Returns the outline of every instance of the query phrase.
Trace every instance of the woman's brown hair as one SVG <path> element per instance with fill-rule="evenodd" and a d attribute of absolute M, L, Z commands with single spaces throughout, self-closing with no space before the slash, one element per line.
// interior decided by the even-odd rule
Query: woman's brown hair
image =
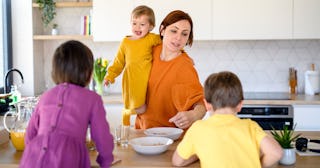
<path fill-rule="evenodd" d="M 93 55 L 91 51 L 87 46 L 80 42 L 75 40 L 71 40 L 62 44 L 56 49 L 53 57 L 52 66 L 52 70 L 51 74 L 53 81 L 57 84 L 63 83 L 65 82 L 75 84 L 84 87 L 88 85 L 90 81 L 93 70 L 93 64 L 94 60 Z"/>
<path fill-rule="evenodd" d="M 190 24 L 191 29 L 190 31 L 189 38 L 186 45 L 192 46 L 193 40 L 193 23 L 191 17 L 186 13 L 180 10 L 177 10 L 170 12 L 163 20 L 160 25 L 159 31 L 161 35 L 161 31 L 166 29 L 166 27 L 179 21 L 183 20 L 187 20 Z M 163 37 L 164 36 L 161 36 L 161 40 Z"/>

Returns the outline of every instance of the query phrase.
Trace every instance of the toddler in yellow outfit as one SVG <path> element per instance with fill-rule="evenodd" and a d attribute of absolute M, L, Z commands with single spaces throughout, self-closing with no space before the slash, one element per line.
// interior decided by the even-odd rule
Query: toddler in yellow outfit
<path fill-rule="evenodd" d="M 269 167 L 278 162 L 282 155 L 282 149 L 278 143 L 269 135 L 267 135 L 257 123 L 249 119 L 241 119 L 236 115 L 241 109 L 243 101 L 243 93 L 241 83 L 237 76 L 231 72 L 221 72 L 210 75 L 205 82 L 204 90 L 207 109 L 211 115 L 207 120 L 198 120 L 189 128 L 173 155 L 172 161 L 174 166 L 184 166 L 193 162 L 199 159 L 202 168 L 213 168 L 211 167 L 225 168 L 229 167 L 250 168 Z"/>
<path fill-rule="evenodd" d="M 131 27 L 132 35 L 124 38 L 121 43 L 116 56 L 112 65 L 108 69 L 107 74 L 105 78 L 105 84 L 108 85 L 115 82 L 115 78 L 120 75 L 123 70 L 122 85 L 122 94 L 124 105 L 124 109 L 122 112 L 122 121 L 124 125 L 130 125 L 130 114 L 142 113 L 145 111 L 146 107 L 145 103 L 147 86 L 149 75 L 151 69 L 152 63 L 152 47 L 156 45 L 161 43 L 160 36 L 150 32 L 155 26 L 155 18 L 154 13 L 152 9 L 146 6 L 142 5 L 137 7 L 132 11 L 131 18 Z"/>

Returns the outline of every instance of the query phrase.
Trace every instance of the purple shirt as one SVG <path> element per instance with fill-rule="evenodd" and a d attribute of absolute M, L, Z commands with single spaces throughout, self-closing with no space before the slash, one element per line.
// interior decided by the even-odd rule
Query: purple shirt
<path fill-rule="evenodd" d="M 90 125 L 91 137 L 95 143 L 98 153 L 97 161 L 101 167 L 110 167 L 113 160 L 112 152 L 114 147 L 113 142 L 113 138 L 110 132 L 109 125 L 106 120 L 106 114 L 101 97 L 95 93 L 86 88 L 71 84 L 65 83 L 56 86 L 42 95 L 30 120 L 27 128 L 25 140 L 26 145 L 20 165 L 20 167 L 40 167 L 53 168 L 57 167 L 62 168 L 79 167 L 90 168 L 90 161 L 86 144 L 86 135 L 88 126 Z"/>

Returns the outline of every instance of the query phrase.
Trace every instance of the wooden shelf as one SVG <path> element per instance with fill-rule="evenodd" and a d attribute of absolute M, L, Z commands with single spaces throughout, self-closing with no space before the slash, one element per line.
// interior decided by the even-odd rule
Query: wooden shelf
<path fill-rule="evenodd" d="M 76 7 L 74 8 L 79 7 L 92 7 L 92 2 L 56 2 L 56 7 Z M 32 3 L 32 6 L 34 7 L 38 7 L 40 6 L 36 3 Z"/>
<path fill-rule="evenodd" d="M 92 40 L 93 38 L 92 36 L 78 35 L 34 35 L 33 38 L 35 40 L 73 40 L 71 39 L 76 40 Z"/>

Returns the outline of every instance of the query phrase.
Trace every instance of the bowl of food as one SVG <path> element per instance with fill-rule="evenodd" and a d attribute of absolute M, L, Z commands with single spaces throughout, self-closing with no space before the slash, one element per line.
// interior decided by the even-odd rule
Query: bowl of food
<path fill-rule="evenodd" d="M 148 136 L 161 137 L 165 137 L 169 138 L 173 140 L 177 140 L 181 135 L 183 132 L 183 130 L 179 128 L 171 127 L 153 127 L 155 128 L 150 128 L 145 130 L 144 133 Z"/>
<path fill-rule="evenodd" d="M 165 152 L 168 148 L 173 142 L 173 140 L 169 138 L 163 137 L 138 137 L 140 138 L 136 138 L 129 140 L 129 145 L 131 145 L 136 152 L 141 154 L 150 155 L 154 155 L 159 154 Z"/>

